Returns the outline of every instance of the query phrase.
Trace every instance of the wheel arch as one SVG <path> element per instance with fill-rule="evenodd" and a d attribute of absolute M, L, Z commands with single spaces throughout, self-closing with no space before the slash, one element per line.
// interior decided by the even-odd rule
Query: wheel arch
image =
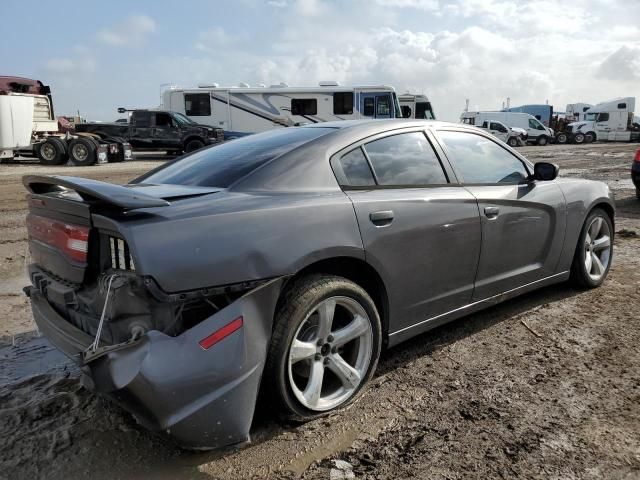
<path fill-rule="evenodd" d="M 337 256 L 318 260 L 305 266 L 292 275 L 283 286 L 276 308 L 277 312 L 286 291 L 296 279 L 313 274 L 323 274 L 341 276 L 357 284 L 367 292 L 374 302 L 380 316 L 383 338 L 383 348 L 387 344 L 389 328 L 389 304 L 387 290 L 383 280 L 377 270 L 363 259 L 349 256 Z"/>
<path fill-rule="evenodd" d="M 191 133 L 182 138 L 182 142 L 181 142 L 183 147 L 186 147 L 186 145 L 189 141 L 194 140 L 198 140 L 202 142 L 206 145 L 206 139 L 201 135 L 193 133 Z"/>

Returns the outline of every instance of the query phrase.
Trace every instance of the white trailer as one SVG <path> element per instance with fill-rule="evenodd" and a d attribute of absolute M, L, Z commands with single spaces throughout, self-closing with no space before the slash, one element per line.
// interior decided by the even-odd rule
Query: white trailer
<path fill-rule="evenodd" d="M 436 119 L 432 106 L 427 96 L 422 94 L 416 95 L 406 93 L 400 95 L 398 97 L 402 113 L 404 118 L 410 118 L 434 120 Z"/>
<path fill-rule="evenodd" d="M 546 145 L 550 140 L 554 138 L 554 133 L 552 129 L 544 126 L 541 122 L 531 115 L 526 113 L 510 112 L 482 111 L 474 112 L 464 111 L 460 117 L 461 123 L 478 126 L 482 125 L 486 121 L 494 121 L 501 122 L 511 129 L 515 128 L 524 130 L 527 134 L 527 142 L 532 143 L 536 143 L 539 145 Z"/>
<path fill-rule="evenodd" d="M 569 141 L 580 143 L 595 141 L 636 141 L 640 135 L 640 127 L 634 123 L 635 97 L 622 97 L 597 104 L 585 111 L 584 121 L 573 122 L 568 125 L 566 131 Z"/>
<path fill-rule="evenodd" d="M 290 87 L 286 84 L 274 85 L 267 87 L 261 86 L 252 88 L 245 84 L 235 87 L 221 87 L 216 84 L 207 84 L 189 89 L 171 87 L 163 92 L 161 109 L 182 113 L 197 123 L 223 128 L 227 139 L 270 130 L 276 128 L 329 121 L 368 118 L 402 118 L 396 93 L 392 87 L 383 85 L 361 86 L 341 86 L 336 82 L 320 82 L 319 87 Z"/>

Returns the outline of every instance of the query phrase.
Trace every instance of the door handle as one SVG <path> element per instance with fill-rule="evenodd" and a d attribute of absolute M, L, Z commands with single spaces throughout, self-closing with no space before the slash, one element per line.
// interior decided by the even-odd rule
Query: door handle
<path fill-rule="evenodd" d="M 485 216 L 488 218 L 496 218 L 499 214 L 499 208 L 494 206 L 490 207 L 485 207 L 484 210 Z"/>
<path fill-rule="evenodd" d="M 385 211 L 381 211 L 373 212 L 369 214 L 370 221 L 377 226 L 385 226 L 391 224 L 394 218 L 394 212 L 390 210 Z"/>

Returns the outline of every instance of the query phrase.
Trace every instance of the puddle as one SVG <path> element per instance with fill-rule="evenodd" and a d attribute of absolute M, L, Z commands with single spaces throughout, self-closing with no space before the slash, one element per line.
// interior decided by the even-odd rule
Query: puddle
<path fill-rule="evenodd" d="M 15 346 L 10 345 L 0 347 L 0 387 L 19 381 L 34 375 L 63 373 L 78 371 L 77 366 L 70 360 L 51 345 L 45 337 L 35 337 L 30 339 L 18 342 Z"/>

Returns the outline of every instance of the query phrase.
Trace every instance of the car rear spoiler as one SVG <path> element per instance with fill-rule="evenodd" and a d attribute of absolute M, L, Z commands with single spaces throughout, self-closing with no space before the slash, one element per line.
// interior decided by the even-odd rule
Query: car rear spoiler
<path fill-rule="evenodd" d="M 130 210 L 134 209 L 167 206 L 171 204 L 166 200 L 149 195 L 127 187 L 85 178 L 65 176 L 53 176 L 25 175 L 23 179 L 23 184 L 32 194 L 44 194 L 59 191 L 63 188 L 75 191 L 83 200 L 107 204 Z"/>

